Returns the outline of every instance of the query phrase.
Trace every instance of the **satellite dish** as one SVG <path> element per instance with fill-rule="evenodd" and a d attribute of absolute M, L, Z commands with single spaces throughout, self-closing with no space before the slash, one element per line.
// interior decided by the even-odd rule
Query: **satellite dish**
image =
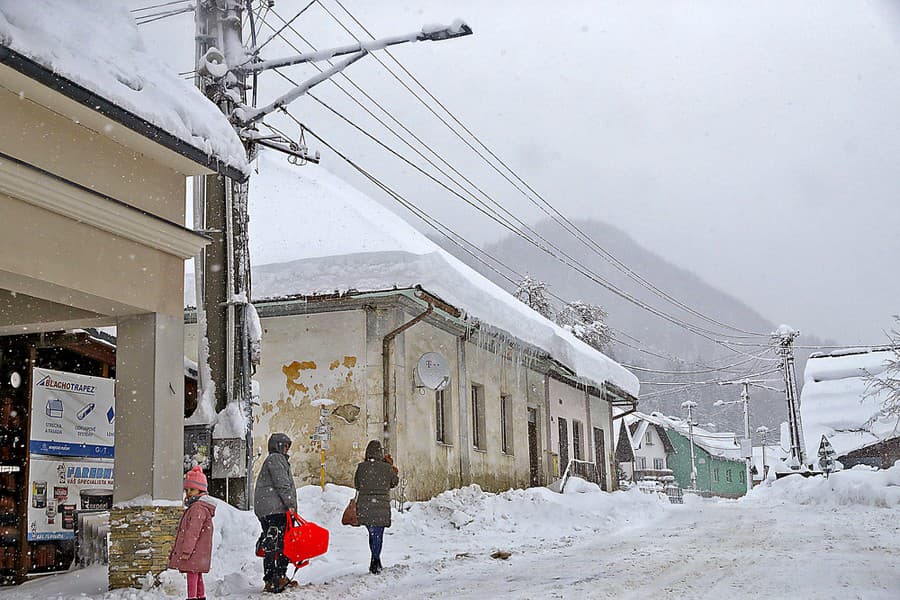
<path fill-rule="evenodd" d="M 417 363 L 416 369 L 419 379 L 424 386 L 430 389 L 437 391 L 445 389 L 450 383 L 450 367 L 446 358 L 437 353 L 431 352 L 422 355 Z"/>

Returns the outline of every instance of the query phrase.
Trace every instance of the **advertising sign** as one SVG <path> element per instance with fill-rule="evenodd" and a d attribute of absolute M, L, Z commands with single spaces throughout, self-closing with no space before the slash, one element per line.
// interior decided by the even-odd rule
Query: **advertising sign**
<path fill-rule="evenodd" d="M 100 458 L 114 458 L 115 380 L 38 368 L 34 368 L 32 391 L 32 418 L 30 451 L 35 454 Z"/>
<path fill-rule="evenodd" d="M 74 538 L 76 512 L 107 510 L 112 507 L 113 481 L 113 462 L 108 460 L 50 459 L 31 457 L 28 495 L 28 541 L 68 540 Z"/>

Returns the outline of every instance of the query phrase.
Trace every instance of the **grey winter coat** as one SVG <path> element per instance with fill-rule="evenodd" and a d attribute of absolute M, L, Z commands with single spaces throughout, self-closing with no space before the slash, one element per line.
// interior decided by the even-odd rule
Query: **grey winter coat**
<path fill-rule="evenodd" d="M 355 476 L 355 487 L 358 491 L 357 506 L 358 523 L 361 525 L 391 527 L 390 489 L 398 485 L 400 479 L 390 463 L 385 462 L 382 448 L 379 442 L 373 441 L 367 446 L 364 462 L 358 464 Z"/>
<path fill-rule="evenodd" d="M 275 514 L 283 514 L 290 509 L 297 510 L 296 488 L 291 471 L 286 450 L 291 445 L 291 439 L 284 433 L 275 433 L 269 438 L 268 445 L 269 455 L 264 462 L 257 479 L 254 497 L 254 510 L 257 517 L 263 517 Z"/>

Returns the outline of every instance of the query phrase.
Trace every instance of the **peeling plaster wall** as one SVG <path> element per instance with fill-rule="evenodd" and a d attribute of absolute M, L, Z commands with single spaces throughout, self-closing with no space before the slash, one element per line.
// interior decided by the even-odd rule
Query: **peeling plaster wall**
<path fill-rule="evenodd" d="M 393 387 L 397 396 L 396 421 L 396 445 L 395 458 L 403 476 L 408 482 L 407 496 L 411 499 L 426 499 L 445 490 L 468 484 L 461 474 L 459 432 L 460 425 L 457 336 L 423 320 L 396 338 L 393 355 L 395 380 Z M 427 352 L 437 352 L 445 358 L 450 366 L 451 381 L 444 391 L 445 402 L 450 404 L 448 427 L 448 444 L 437 442 L 436 419 L 436 391 L 422 387 L 416 375 L 416 366 L 420 357 Z M 410 320 L 414 315 L 404 314 L 404 321 Z"/>
<path fill-rule="evenodd" d="M 484 386 L 485 406 L 485 430 L 486 450 L 476 450 L 471 442 L 464 450 L 468 452 L 471 466 L 471 481 L 490 491 L 500 491 L 512 488 L 523 488 L 529 485 L 529 464 L 527 418 L 528 392 L 528 367 L 514 355 L 506 352 L 498 353 L 488 349 L 476 339 L 466 343 L 466 368 L 468 379 L 466 403 L 468 408 L 468 420 L 460 425 L 468 428 L 470 441 L 473 429 L 471 385 L 476 384 Z M 511 454 L 503 453 L 501 447 L 501 395 L 510 395 L 512 399 L 512 447 Z"/>

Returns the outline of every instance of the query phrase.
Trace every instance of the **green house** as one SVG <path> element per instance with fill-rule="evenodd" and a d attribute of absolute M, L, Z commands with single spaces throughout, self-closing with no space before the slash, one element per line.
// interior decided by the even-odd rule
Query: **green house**
<path fill-rule="evenodd" d="M 719 450 L 711 445 L 702 437 L 706 433 L 695 430 L 695 442 L 694 447 L 697 471 L 697 488 L 705 494 L 718 497 L 735 498 L 742 496 L 746 493 L 746 479 L 745 462 L 740 459 L 727 458 L 718 454 Z M 676 452 L 667 456 L 667 463 L 679 485 L 686 489 L 691 487 L 691 451 L 688 436 L 673 428 L 667 428 L 666 432 Z"/>

